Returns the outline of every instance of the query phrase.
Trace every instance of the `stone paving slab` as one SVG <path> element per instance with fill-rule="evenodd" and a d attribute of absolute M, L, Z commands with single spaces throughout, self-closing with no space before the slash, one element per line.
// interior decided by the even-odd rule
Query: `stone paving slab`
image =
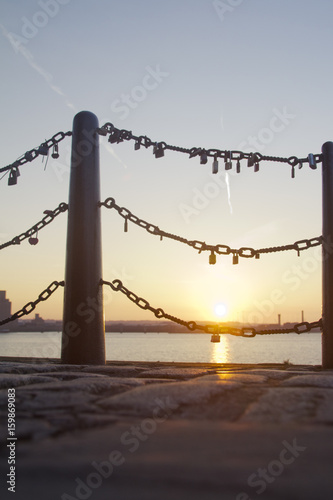
<path fill-rule="evenodd" d="M 102 429 L 75 433 L 55 439 L 47 439 L 37 442 L 32 450 L 28 442 L 23 442 L 18 453 L 20 476 L 17 483 L 24 487 L 13 497 L 18 500 L 35 499 L 64 500 L 86 498 L 101 500 L 172 500 L 245 500 L 261 498 L 265 500 L 323 500 L 331 497 L 333 478 L 331 474 L 333 429 L 329 427 L 312 429 L 305 427 L 269 427 L 261 428 L 212 422 L 207 427 L 206 422 L 179 420 L 162 422 L 152 434 L 146 435 L 147 439 L 131 442 L 128 435 L 134 422 L 119 423 Z"/>
<path fill-rule="evenodd" d="M 332 496 L 333 476 L 331 472 L 333 453 L 333 370 L 322 370 L 318 367 L 276 365 L 267 367 L 256 365 L 241 365 L 130 363 L 109 363 L 105 366 L 73 366 L 56 363 L 11 362 L 0 360 L 0 436 L 5 444 L 7 433 L 7 387 L 16 387 L 17 481 L 16 499 L 57 500 L 90 499 L 103 500 L 176 500 L 199 499 L 253 500 L 259 497 L 265 500 L 327 499 Z M 5 478 L 8 471 L 6 447 L 2 447 L 0 477 Z"/>

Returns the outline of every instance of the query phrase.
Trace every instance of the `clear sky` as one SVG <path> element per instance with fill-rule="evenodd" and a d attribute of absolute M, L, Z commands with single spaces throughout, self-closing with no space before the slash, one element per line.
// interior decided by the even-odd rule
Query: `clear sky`
<path fill-rule="evenodd" d="M 0 4 L 1 34 L 1 166 L 6 165 L 59 131 L 70 131 L 75 113 L 88 109 L 96 114 L 101 125 L 107 121 L 138 134 L 179 146 L 258 151 L 265 155 L 306 157 L 310 153 L 320 153 L 322 144 L 333 139 L 332 123 L 333 107 L 332 25 L 333 3 L 328 0 L 143 0 L 139 2 L 132 0 L 2 0 Z M 155 159 L 151 150 L 134 151 L 132 141 L 108 147 L 106 139 L 101 137 L 101 199 L 111 196 L 138 216 L 169 232 L 210 243 L 259 248 L 287 244 L 321 235 L 321 167 L 312 171 L 306 164 L 292 180 L 290 166 L 263 162 L 257 174 L 243 162 L 241 174 L 236 175 L 234 166 L 227 179 L 221 164 L 219 174 L 212 176 L 210 160 L 205 166 L 183 154 L 167 152 L 164 158 Z M 200 253 L 178 242 L 160 239 L 129 223 L 129 233 L 123 233 L 123 220 L 115 212 L 104 209 L 102 217 L 104 279 L 121 278 L 124 284 L 155 306 L 184 319 L 217 320 L 214 308 L 218 302 L 226 306 L 225 320 L 276 322 L 279 312 L 283 321 L 301 321 L 301 310 L 305 310 L 305 320 L 314 321 L 321 317 L 321 249 L 311 249 L 298 256 L 295 251 L 261 256 L 261 260 L 243 259 L 235 266 L 230 256 L 218 256 L 216 266 L 209 265 L 207 252 Z M 1 244 L 30 227 L 42 217 L 44 209 L 53 209 L 68 198 L 70 137 L 60 144 L 60 160 L 49 160 L 46 171 L 40 157 L 32 163 L 22 166 L 17 186 L 7 186 L 7 176 L 0 183 L 1 222 L 0 239 Z M 34 298 L 52 281 L 64 279 L 67 214 L 60 216 L 39 234 L 39 244 L 32 247 L 28 242 L 0 251 L 0 289 L 6 290 L 15 311 Z M 106 320 L 155 319 L 150 313 L 142 311 L 121 295 L 106 290 Z M 59 290 L 35 311 L 46 318 L 61 319 L 63 291 Z"/>

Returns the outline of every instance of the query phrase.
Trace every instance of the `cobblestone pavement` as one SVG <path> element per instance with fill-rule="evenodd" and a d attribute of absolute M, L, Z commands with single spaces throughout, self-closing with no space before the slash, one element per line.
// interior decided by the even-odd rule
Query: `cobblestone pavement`
<path fill-rule="evenodd" d="M 105 366 L 62 365 L 57 362 L 16 362 L 3 359 L 0 363 L 0 393 L 1 439 L 1 478 L 3 486 L 8 478 L 10 452 L 7 424 L 8 412 L 8 388 L 15 388 L 16 436 L 15 447 L 15 495 L 8 491 L 9 483 L 4 488 L 5 498 L 44 500 L 71 500 L 75 499 L 118 500 L 190 500 L 316 499 L 326 499 L 332 496 L 333 484 L 333 371 L 311 366 L 267 365 L 224 365 L 110 362 Z"/>

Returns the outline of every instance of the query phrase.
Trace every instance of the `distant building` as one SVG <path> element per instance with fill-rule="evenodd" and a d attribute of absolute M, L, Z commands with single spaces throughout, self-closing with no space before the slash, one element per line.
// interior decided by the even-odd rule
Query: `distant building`
<path fill-rule="evenodd" d="M 0 321 L 5 319 L 11 316 L 11 302 L 7 299 L 6 298 L 6 291 L 0 291 Z"/>

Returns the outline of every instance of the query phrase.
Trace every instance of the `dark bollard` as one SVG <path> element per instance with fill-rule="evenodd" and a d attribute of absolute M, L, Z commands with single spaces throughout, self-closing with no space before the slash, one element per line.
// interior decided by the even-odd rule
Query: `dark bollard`
<path fill-rule="evenodd" d="M 97 117 L 92 113 L 83 110 L 75 116 L 73 122 L 72 151 L 69 193 L 66 263 L 61 362 L 71 364 L 105 364 L 105 345 L 103 299 L 102 288 L 98 285 L 102 275 L 101 240 L 101 226 L 100 209 L 98 205 L 100 197 L 99 146 L 99 139 L 96 130 L 99 126 Z"/>
<path fill-rule="evenodd" d="M 322 277 L 323 285 L 322 310 L 323 325 L 322 342 L 322 364 L 324 368 L 333 368 L 333 142 L 327 142 L 322 146 L 323 160 L 322 168 L 323 224 L 323 273 Z"/>

